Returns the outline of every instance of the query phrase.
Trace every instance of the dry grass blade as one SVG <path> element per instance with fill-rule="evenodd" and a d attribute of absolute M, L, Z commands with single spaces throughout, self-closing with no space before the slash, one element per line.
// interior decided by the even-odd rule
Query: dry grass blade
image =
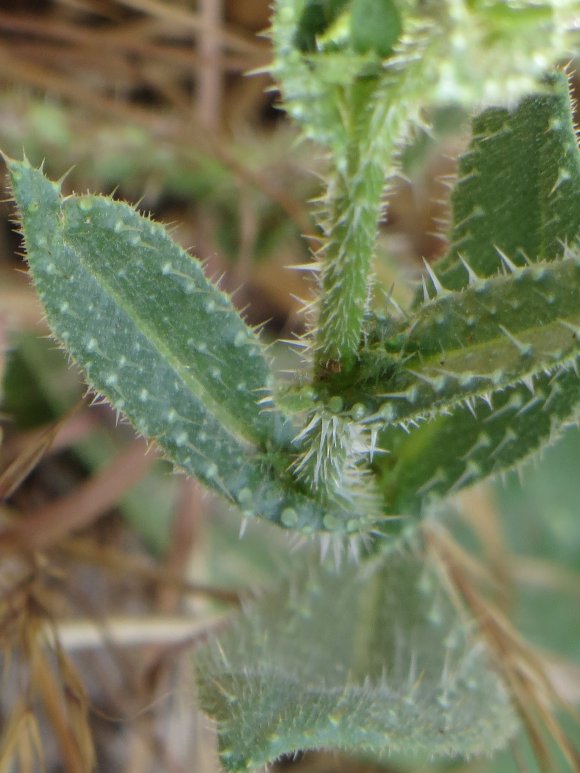
<path fill-rule="evenodd" d="M 460 494 L 460 500 L 462 504 L 461 513 L 477 537 L 484 551 L 485 559 L 496 582 L 495 600 L 504 612 L 508 612 L 513 602 L 514 586 L 514 580 L 512 570 L 512 558 L 505 543 L 500 515 L 493 497 L 493 491 L 489 485 L 481 484 L 468 489 Z"/>
<path fill-rule="evenodd" d="M 89 719 L 90 704 L 82 682 L 57 637 L 54 647 L 57 658 L 59 675 L 61 679 L 64 701 L 72 732 L 87 768 L 92 769 L 95 763 L 95 755 Z"/>
<path fill-rule="evenodd" d="M 213 14 L 196 13 L 176 3 L 163 3 L 156 0 L 119 0 L 115 2 L 95 4 L 73 3 L 78 9 L 91 10 L 109 21 L 104 24 L 90 25 L 82 13 L 55 14 L 39 19 L 30 14 L 0 13 L 0 29 L 5 32 L 0 47 L 0 68 L 4 83 L 40 90 L 96 114 L 96 120 L 116 118 L 124 124 L 141 126 L 158 139 L 169 142 L 183 162 L 191 164 L 191 147 L 214 157 L 226 166 L 242 185 L 249 185 L 263 192 L 283 209 L 304 233 L 313 227 L 303 205 L 290 196 L 284 186 L 272 182 L 271 176 L 246 166 L 228 147 L 229 140 L 220 130 L 222 100 L 219 93 L 225 72 L 239 72 L 264 66 L 270 58 L 269 44 L 255 41 L 229 29 Z M 198 99 L 201 125 L 192 123 L 192 105 L 200 88 L 204 95 Z M 153 109 L 144 100 L 137 101 L 131 96 L 144 90 L 154 92 Z M 145 18 L 135 19 L 125 8 L 146 14 Z M 199 37 L 198 45 L 192 49 L 192 34 Z M 212 122 L 212 132 L 208 133 L 202 126 Z M 165 108 L 158 109 L 159 99 Z"/>
<path fill-rule="evenodd" d="M 42 45 L 31 44 L 30 51 L 45 58 L 58 55 L 63 43 L 77 46 L 76 51 L 80 57 L 94 53 L 101 53 L 101 61 L 96 63 L 101 67 L 108 63 L 102 61 L 102 55 L 105 50 L 118 57 L 131 53 L 146 57 L 148 62 L 173 65 L 189 72 L 205 60 L 194 51 L 165 44 L 150 39 L 158 32 L 159 25 L 149 19 L 138 23 L 127 23 L 117 28 L 95 29 L 27 16 L 14 15 L 0 12 L 0 30 L 9 33 L 26 34 L 41 41 Z M 247 58 L 220 53 L 212 63 L 225 70 L 238 71 L 247 69 L 249 65 Z"/>
<path fill-rule="evenodd" d="M 45 654 L 37 644 L 29 661 L 31 670 L 31 680 L 40 696 L 49 722 L 54 732 L 62 754 L 63 762 L 67 773 L 87 773 L 94 768 L 94 754 L 90 740 L 91 736 L 90 731 L 86 724 L 86 716 L 79 709 L 79 704 L 74 705 L 72 713 L 68 711 L 69 707 L 57 680 L 56 680 Z M 84 723 L 84 730 L 79 730 Z"/>
<path fill-rule="evenodd" d="M 560 696 L 568 703 L 574 705 L 580 705 L 580 665 L 574 660 L 570 660 L 554 654 L 551 652 L 542 653 L 545 666 L 545 670 L 551 682 Z"/>
<path fill-rule="evenodd" d="M 175 4 L 159 2 L 158 0 L 117 0 L 120 4 L 153 16 L 181 27 L 188 28 L 198 33 L 204 33 L 208 27 L 208 23 L 202 16 Z M 221 27 L 215 31 L 224 45 L 228 46 L 231 50 L 246 54 L 263 55 L 265 48 L 264 44 Z"/>
<path fill-rule="evenodd" d="M 44 458 L 64 449 L 68 449 L 76 443 L 86 438 L 88 434 L 100 424 L 100 415 L 94 411 L 88 410 L 72 415 L 67 413 L 68 419 L 62 422 L 52 442 L 45 451 Z M 51 424 L 38 429 L 26 430 L 10 436 L 6 439 L 0 458 L 7 466 L 34 446 L 40 445 L 45 434 L 55 425 Z"/>
<path fill-rule="evenodd" d="M 69 412 L 59 420 L 37 434 L 32 439 L 19 453 L 16 457 L 0 474 L 0 499 L 4 499 L 12 495 L 37 465 L 53 443 L 56 437 L 62 429 L 77 412 L 83 404 L 80 400 Z"/>
<path fill-rule="evenodd" d="M 74 104 L 79 105 L 107 116 L 116 115 L 123 121 L 133 121 L 161 135 L 167 131 L 168 119 L 158 119 L 148 111 L 95 92 L 68 76 L 55 71 L 47 70 L 46 66 L 34 63 L 18 56 L 18 52 L 11 46 L 0 46 L 0 65 L 5 76 L 9 75 L 12 81 L 44 91 L 69 100 Z"/>
<path fill-rule="evenodd" d="M 28 712 L 25 719 L 28 738 L 19 746 L 18 750 L 19 766 L 17 769 L 23 773 L 45 773 L 46 767 L 43 757 L 42 746 L 42 741 L 39 726 L 36 718 L 32 712 Z"/>
<path fill-rule="evenodd" d="M 241 604 L 242 594 L 238 591 L 197 582 L 192 582 L 186 579 L 171 566 L 166 568 L 154 566 L 151 561 L 141 556 L 132 556 L 113 547 L 96 546 L 93 540 L 78 537 L 69 539 L 63 544 L 58 546 L 59 552 L 70 558 L 90 564 L 98 565 L 109 572 L 126 576 L 134 575 L 142 580 L 159 586 L 172 588 L 172 594 L 177 591 L 181 595 L 198 595 L 205 596 L 217 602 L 237 606 Z"/>
<path fill-rule="evenodd" d="M 580 599 L 580 589 L 577 572 L 549 561 L 527 556 L 516 556 L 511 567 L 512 574 L 517 581 L 530 587 L 543 588 L 549 588 L 561 593 Z"/>
<path fill-rule="evenodd" d="M 142 441 L 135 441 L 102 470 L 80 485 L 70 494 L 38 510 L 23 517 L 19 523 L 0 533 L 0 550 L 18 550 L 33 551 L 47 548 L 57 543 L 72 532 L 88 526 L 98 517 L 115 505 L 119 498 L 137 482 L 145 474 L 156 457 L 155 453 L 146 454 L 146 444 Z"/>
<path fill-rule="evenodd" d="M 13 706 L 9 717 L 3 729 L 2 736 L 0 740 L 0 773 L 9 773 L 13 768 L 13 761 L 20 747 L 28 745 L 28 715 L 29 709 L 24 701 L 21 699 Z"/>
<path fill-rule="evenodd" d="M 158 615 L 151 617 L 127 618 L 118 618 L 108 617 L 100 623 L 88 620 L 60 621 L 55 625 L 56 631 L 54 635 L 55 641 L 68 651 L 75 651 L 98 648 L 107 643 L 116 650 L 121 647 L 152 646 L 181 646 L 186 647 L 199 640 L 203 640 L 229 623 L 231 614 L 209 614 L 194 618 Z"/>
<path fill-rule="evenodd" d="M 199 5 L 201 18 L 206 27 L 204 35 L 200 37 L 199 47 L 204 63 L 199 75 L 199 91 L 198 108 L 200 124 L 209 131 L 215 132 L 219 127 L 222 110 L 223 88 L 223 74 L 215 64 L 220 51 L 220 43 L 219 36 L 222 26 L 222 17 L 224 10 L 222 0 L 200 0 Z"/>
<path fill-rule="evenodd" d="M 199 482 L 185 477 L 181 484 L 180 497 L 176 507 L 171 529 L 171 541 L 167 551 L 163 573 L 167 576 L 172 576 L 182 583 L 186 580 L 189 562 L 199 541 L 202 516 L 203 516 L 202 489 Z M 161 583 L 157 596 L 157 607 L 161 612 L 170 613 L 178 609 L 183 596 L 180 591 L 179 584 L 171 583 Z"/>
<path fill-rule="evenodd" d="M 44 589 L 46 578 L 42 568 L 42 560 L 4 562 L 2 577 L 3 592 L 0 601 L 0 631 L 2 635 L 3 678 L 4 682 L 16 671 L 18 678 L 18 696 L 0 738 L 0 770 L 12 771 L 18 760 L 18 771 L 34 773 L 45 769 L 43 743 L 40 731 L 40 708 L 58 745 L 66 773 L 86 773 L 93 769 L 94 757 L 88 721 L 87 705 L 80 682 L 73 669 L 62 656 L 57 646 L 51 648 L 44 629 L 51 619 L 50 600 Z"/>
<path fill-rule="evenodd" d="M 556 743 L 573 771 L 580 771 L 580 755 L 570 742 L 555 715 L 556 710 L 561 709 L 578 719 L 576 712 L 558 693 L 548 676 L 541 657 L 534 649 L 521 638 L 501 611 L 477 590 L 477 581 L 471 569 L 474 560 L 443 530 L 431 528 L 425 531 L 427 542 L 433 552 L 459 606 L 466 605 L 477 622 L 479 631 L 487 643 L 494 667 L 502 677 L 523 723 L 541 770 L 545 773 L 553 773 L 556 768 L 545 739 L 546 731 Z"/>

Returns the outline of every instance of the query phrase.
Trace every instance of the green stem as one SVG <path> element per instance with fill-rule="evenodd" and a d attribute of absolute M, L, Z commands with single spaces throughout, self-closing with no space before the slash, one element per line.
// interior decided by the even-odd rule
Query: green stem
<path fill-rule="evenodd" d="M 342 370 L 348 371 L 355 364 L 367 302 L 370 270 L 380 213 L 384 182 L 384 169 L 381 164 L 357 157 L 352 169 L 335 177 L 330 205 L 330 227 L 322 274 L 322 295 L 319 312 L 317 348 L 317 364 L 319 371 L 332 370 L 335 363 Z"/>
<path fill-rule="evenodd" d="M 361 78 L 353 87 L 348 100 L 348 114 L 351 118 L 350 138 L 345 154 L 335 162 L 335 173 L 329 186 L 326 207 L 324 258 L 321 275 L 321 296 L 315 343 L 317 377 L 324 378 L 333 373 L 347 373 L 356 363 L 369 296 L 370 276 L 386 181 L 397 170 L 396 152 L 409 120 L 416 117 L 425 92 L 429 90 L 432 78 L 428 63 L 433 61 L 423 45 L 429 36 L 421 36 L 412 40 L 411 56 L 405 51 L 392 63 L 393 78 L 383 74 L 378 82 Z M 429 46 L 439 45 L 430 41 Z"/>

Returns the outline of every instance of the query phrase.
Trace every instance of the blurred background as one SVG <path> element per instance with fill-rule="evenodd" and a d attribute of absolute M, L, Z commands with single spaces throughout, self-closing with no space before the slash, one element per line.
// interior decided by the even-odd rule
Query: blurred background
<path fill-rule="evenodd" d="M 271 582 L 293 560 L 284 534 L 264 524 L 251 524 L 240 541 L 240 518 L 192 481 L 176 475 L 105 405 L 92 405 L 79 376 L 48 336 L 39 305 L 28 279 L 19 236 L 13 231 L 11 201 L 0 203 L 0 372 L 1 378 L 0 517 L 4 526 L 29 519 L 30 533 L 42 534 L 42 548 L 23 557 L 4 541 L 0 570 L 0 771 L 90 771 L 137 773 L 149 771 L 217 773 L 212 724 L 197 712 L 191 661 L 196 646 L 221 627 L 244 595 Z M 68 171 L 65 190 L 113 193 L 174 227 L 174 237 L 206 263 L 208 275 L 219 276 L 250 323 L 264 325 L 264 338 L 272 342 L 304 332 L 302 301 L 313 293 L 307 278 L 287 267 L 307 262 L 314 229 L 307 202 L 318 194 L 324 162 L 318 150 L 303 142 L 277 106 L 280 98 L 264 70 L 271 61 L 268 0 L 5 0 L 0 5 L 0 148 L 18 158 L 23 152 L 56 180 Z M 580 455 L 580 435 L 575 428 L 522 475 L 466 493 L 454 506 L 449 528 L 502 582 L 495 601 L 535 649 L 560 696 L 575 705 L 580 702 L 580 500 L 577 478 Z M 375 264 L 378 286 L 391 287 L 404 303 L 423 256 L 432 261 L 445 250 L 446 188 L 440 179 L 454 172 L 456 157 L 468 139 L 468 117 L 451 106 L 429 116 L 434 130 L 416 134 L 404 158 L 404 173 L 394 186 Z M 335 755 L 312 753 L 281 761 L 276 769 L 293 773 L 460 771 L 478 773 L 514 773 L 539 770 L 523 736 L 495 760 L 439 763 L 396 759 L 381 768 Z M 273 349 L 280 369 L 302 367 L 299 359 L 280 344 Z M 570 770 L 556 755 L 547 770 Z M 567 720 L 572 740 L 580 740 L 576 723 Z"/>

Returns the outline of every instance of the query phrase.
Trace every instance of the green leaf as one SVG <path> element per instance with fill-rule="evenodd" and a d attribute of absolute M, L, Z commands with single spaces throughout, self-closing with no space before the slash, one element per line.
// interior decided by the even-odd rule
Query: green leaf
<path fill-rule="evenodd" d="M 364 420 L 366 424 L 405 423 L 425 419 L 477 397 L 489 400 L 491 394 L 523 380 L 533 392 L 533 377 L 573 367 L 580 352 L 580 254 L 570 252 L 566 259 L 550 263 L 538 263 L 522 268 L 511 267 L 510 273 L 485 280 L 475 280 L 471 286 L 459 292 L 441 291 L 438 297 L 425 303 L 395 337 L 401 352 L 391 375 L 381 379 L 369 390 L 359 381 L 351 388 L 352 398 L 366 405 L 370 414 Z"/>
<path fill-rule="evenodd" d="M 457 408 L 451 416 L 439 416 L 408 433 L 400 428 L 390 428 L 381 433 L 379 443 L 390 450 L 389 455 L 376 460 L 376 467 L 388 512 L 419 514 L 430 500 L 453 493 L 486 477 L 503 472 L 521 463 L 555 440 L 568 423 L 578 418 L 580 406 L 580 380 L 574 371 L 565 371 L 554 376 L 541 374 L 535 381 L 533 392 L 521 384 L 504 390 L 494 395 L 492 405 L 480 402 Z"/>
<path fill-rule="evenodd" d="M 461 256 L 478 276 L 490 277 L 503 267 L 498 248 L 518 266 L 530 261 L 557 260 L 563 255 L 564 245 L 574 241 L 580 232 L 580 157 L 575 132 L 566 75 L 557 74 L 545 91 L 526 98 L 513 110 L 494 108 L 483 112 L 473 120 L 473 138 L 467 152 L 460 158 L 457 182 L 452 192 L 453 224 L 448 255 L 437 264 L 437 274 L 445 288 L 459 289 L 467 285 L 469 277 Z"/>
<path fill-rule="evenodd" d="M 347 4 L 348 0 L 307 0 L 300 15 L 295 35 L 295 45 L 303 52 L 311 52 L 316 50 L 316 40 L 338 17 Z"/>
<path fill-rule="evenodd" d="M 350 565 L 338 571 L 313 563 L 274 592 L 252 604 L 218 642 L 201 650 L 196 661 L 202 707 L 218 721 L 221 761 L 227 771 L 251 771 L 281 755 L 309 748 L 334 748 L 374 758 L 401 751 L 436 756 L 487 754 L 504 745 L 516 728 L 516 720 L 500 682 L 490 670 L 483 644 L 475 644 L 469 623 L 446 596 L 437 573 L 418 549 L 391 553 L 361 567 Z"/>
<path fill-rule="evenodd" d="M 392 0 L 353 0 L 351 10 L 351 38 L 353 46 L 357 51 L 364 52 L 371 50 L 383 57 L 387 57 L 392 51 L 395 44 L 401 33 L 402 23 L 401 16 L 396 3 Z"/>
<path fill-rule="evenodd" d="M 54 333 L 85 373 L 91 388 L 105 395 L 114 407 L 126 414 L 141 434 L 154 440 L 177 466 L 193 474 L 238 505 L 246 515 L 259 515 L 287 527 L 308 532 L 325 528 L 325 523 L 340 532 L 370 527 L 346 509 L 329 510 L 293 482 L 288 469 L 292 458 L 289 452 L 293 428 L 279 412 L 259 406 L 260 399 L 270 388 L 272 378 L 257 337 L 244 323 L 226 295 L 205 278 L 201 265 L 171 241 L 164 229 L 125 204 L 94 195 L 60 197 L 60 186 L 26 163 L 7 160 L 15 197 L 20 211 L 31 272 Z"/>
<path fill-rule="evenodd" d="M 568 350 L 567 366 L 577 367 L 577 311 L 580 307 L 580 277 L 571 263 L 577 263 L 580 228 L 580 163 L 565 76 L 555 76 L 552 90 L 526 99 L 512 111 L 490 109 L 474 120 L 474 139 L 467 155 L 460 162 L 460 178 L 453 195 L 453 242 L 447 257 L 437 264 L 423 293 L 426 299 L 407 326 L 414 344 L 411 348 L 422 360 L 415 372 L 425 383 L 409 393 L 417 399 L 427 386 L 441 388 L 440 409 L 449 411 L 407 433 L 391 426 L 381 434 L 379 444 L 393 453 L 375 462 L 388 508 L 398 512 L 420 512 L 426 500 L 454 492 L 487 476 L 514 467 L 557 437 L 566 423 L 576 421 L 580 408 L 580 382 L 574 370 L 561 370 L 557 359 Z M 463 367 L 470 361 L 482 371 L 476 389 L 485 385 L 487 404 L 471 400 L 474 393 L 464 370 L 463 382 L 457 366 Z M 444 402 L 448 371 L 454 371 L 463 390 L 464 405 Z M 522 383 L 516 383 L 528 356 L 530 368 Z M 533 366 L 534 349 L 538 343 L 544 355 Z M 427 370 L 437 358 L 441 357 L 438 374 Z M 432 301 L 427 286 L 434 286 L 439 295 Z M 567 308 L 572 316 L 567 320 L 559 314 Z M 558 341 L 550 338 L 558 327 Z M 415 388 L 407 376 L 409 390 Z M 499 268 L 507 275 L 496 276 Z"/>
<path fill-rule="evenodd" d="M 56 334 L 83 368 L 93 386 L 107 395 L 116 407 L 132 415 L 141 434 L 159 439 L 172 448 L 181 464 L 193 466 L 207 481 L 215 476 L 207 473 L 217 449 L 222 449 L 223 470 L 235 475 L 234 455 L 247 441 L 263 442 L 276 434 L 276 416 L 260 411 L 257 402 L 258 390 L 266 388 L 270 376 L 258 342 L 225 296 L 205 278 L 201 266 L 172 242 L 161 226 L 143 217 L 126 204 L 88 195 L 61 198 L 59 185 L 50 181 L 26 163 L 9 162 L 15 198 L 21 212 L 29 262 L 40 296 Z"/>

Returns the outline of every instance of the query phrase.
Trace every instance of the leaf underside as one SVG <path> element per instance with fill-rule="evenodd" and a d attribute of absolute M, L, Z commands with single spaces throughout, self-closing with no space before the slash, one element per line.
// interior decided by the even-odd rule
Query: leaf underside
<path fill-rule="evenodd" d="M 276 591 L 248 606 L 216 646 L 202 650 L 196 658 L 202 707 L 220 723 L 220 758 L 227 771 L 251 771 L 283 755 L 307 748 L 333 748 L 377 759 L 401 750 L 434 756 L 487 754 L 502 746 L 514 731 L 517 723 L 500 682 L 489 669 L 484 647 L 474 643 L 469 626 L 448 599 L 436 573 L 420 553 L 405 548 L 364 566 L 343 566 L 340 572 L 313 562 Z"/>

